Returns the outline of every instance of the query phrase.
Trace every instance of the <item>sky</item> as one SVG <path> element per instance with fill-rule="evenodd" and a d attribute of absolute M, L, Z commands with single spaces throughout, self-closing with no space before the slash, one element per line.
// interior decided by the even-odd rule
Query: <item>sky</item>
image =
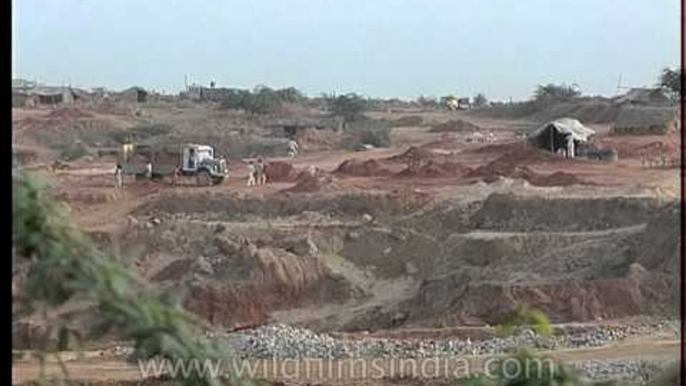
<path fill-rule="evenodd" d="M 48 84 L 121 89 L 135 85 L 166 92 L 178 92 L 184 88 L 184 79 L 207 86 L 213 80 L 217 86 L 251 88 L 259 84 L 277 88 L 295 86 L 308 94 L 356 92 L 368 96 L 410 98 L 447 95 L 472 96 L 482 92 L 491 100 L 527 99 L 539 83 L 577 84 L 585 94 L 615 96 L 620 76 L 623 87 L 653 85 L 662 67 L 677 67 L 680 61 L 680 0 L 220 0 L 13 0 L 13 76 Z"/>

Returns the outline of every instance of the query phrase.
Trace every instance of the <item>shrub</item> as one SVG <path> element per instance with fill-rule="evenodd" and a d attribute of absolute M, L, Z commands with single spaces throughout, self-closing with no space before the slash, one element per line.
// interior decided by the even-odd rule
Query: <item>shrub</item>
<path fill-rule="evenodd" d="M 258 86 L 252 92 L 247 90 L 237 89 L 230 89 L 219 105 L 219 109 L 228 109 L 243 110 L 249 113 L 263 115 L 280 111 L 284 103 L 298 103 L 305 99 L 304 95 L 298 90 L 292 87 L 276 90 L 270 88 L 265 86 Z"/>
<path fill-rule="evenodd" d="M 88 146 L 84 143 L 80 141 L 73 142 L 75 143 L 68 144 L 64 147 L 60 153 L 60 158 L 61 158 L 67 161 L 71 161 L 79 159 L 86 156 L 96 156 L 98 152 L 95 152 Z"/>
<path fill-rule="evenodd" d="M 331 96 L 326 96 L 325 98 L 328 109 L 334 116 L 339 116 L 344 118 L 346 122 L 352 122 L 364 119 L 364 113 L 369 107 L 368 101 L 364 98 L 354 93 L 348 93 L 350 94 L 341 95 L 337 97 Z"/>
<path fill-rule="evenodd" d="M 487 105 L 488 101 L 486 97 L 483 93 L 479 93 L 474 97 L 473 102 L 473 106 L 476 108 L 483 107 Z"/>
<path fill-rule="evenodd" d="M 565 84 L 547 84 L 545 85 L 539 85 L 535 91 L 534 96 L 534 100 L 539 101 L 559 101 L 572 99 L 581 96 L 581 93 L 575 85 L 569 86 Z"/>
<path fill-rule="evenodd" d="M 347 129 L 349 135 L 349 139 L 348 143 L 355 148 L 361 147 L 361 145 L 368 144 L 377 147 L 389 147 L 391 144 L 390 134 L 392 129 L 390 122 L 379 120 L 366 119 L 361 121 L 357 121 L 349 125 Z"/>
<path fill-rule="evenodd" d="M 110 134 L 111 138 L 118 143 L 135 142 L 140 142 L 151 138 L 165 135 L 171 132 L 172 130 L 171 126 L 164 124 L 150 124 L 148 125 L 139 125 L 123 131 L 117 131 Z"/>
<path fill-rule="evenodd" d="M 94 327 L 94 334 L 104 334 L 110 331 L 119 333 L 121 337 L 134 343 L 134 357 L 141 359 L 149 359 L 155 357 L 185 360 L 192 358 L 202 359 L 216 357 L 217 353 L 202 336 L 202 324 L 197 319 L 178 307 L 164 304 L 158 296 L 146 289 L 144 283 L 125 267 L 98 249 L 80 232 L 74 227 L 64 213 L 47 197 L 40 186 L 21 169 L 14 169 L 12 177 L 12 260 L 15 267 L 20 264 L 26 268 L 20 280 L 22 296 L 20 300 L 26 309 L 44 313 L 56 309 L 70 301 L 92 303 L 96 309 L 100 324 Z M 58 329 L 60 351 L 68 347 L 70 337 L 79 340 L 80 334 L 69 322 L 75 314 L 56 315 L 49 330 Z M 217 380 L 194 373 L 182 382 L 189 385 L 217 385 Z M 13 275 L 13 284 L 17 278 Z"/>

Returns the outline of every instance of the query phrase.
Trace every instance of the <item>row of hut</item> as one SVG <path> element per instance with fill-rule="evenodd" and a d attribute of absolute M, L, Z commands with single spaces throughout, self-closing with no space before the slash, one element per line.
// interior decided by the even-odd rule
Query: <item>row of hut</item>
<path fill-rule="evenodd" d="M 88 90 L 66 86 L 48 86 L 24 80 L 14 79 L 12 85 L 12 107 L 34 108 L 47 107 L 57 107 L 75 105 L 84 102 L 100 100 L 112 100 L 130 103 L 147 103 L 150 99 L 151 93 L 140 87 L 131 87 L 125 90 L 116 92 L 110 91 L 100 88 Z"/>

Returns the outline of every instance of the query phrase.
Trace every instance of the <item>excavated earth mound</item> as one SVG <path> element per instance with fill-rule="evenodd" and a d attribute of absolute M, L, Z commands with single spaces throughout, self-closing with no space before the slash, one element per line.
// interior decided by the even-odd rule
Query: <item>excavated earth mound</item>
<path fill-rule="evenodd" d="M 679 246 L 677 204 L 664 207 L 657 200 L 620 198 L 610 199 L 559 199 L 523 198 L 510 195 L 493 195 L 477 210 L 466 217 L 470 231 L 452 234 L 445 240 L 445 250 L 435 253 L 440 257 L 433 264 L 433 272 L 422 283 L 416 296 L 400 308 L 407 311 L 409 322 L 420 325 L 448 325 L 496 323 L 506 310 L 512 310 L 522 303 L 542 308 L 555 322 L 572 321 L 588 321 L 653 313 L 678 312 L 679 280 L 675 270 L 666 272 L 676 265 Z"/>
<path fill-rule="evenodd" d="M 364 161 L 353 159 L 349 159 L 340 164 L 335 171 L 335 173 L 346 175 L 365 177 L 382 176 L 388 176 L 392 174 L 391 171 L 386 168 L 378 161 L 373 159 Z"/>
<path fill-rule="evenodd" d="M 274 161 L 267 164 L 265 168 L 265 172 L 268 181 L 274 182 L 287 181 L 291 181 L 295 179 L 297 175 L 294 167 L 291 163 L 278 161 Z"/>
<path fill-rule="evenodd" d="M 453 120 L 433 126 L 428 132 L 472 132 L 481 130 L 480 127 L 466 121 L 460 120 Z"/>
<path fill-rule="evenodd" d="M 76 119 L 89 118 L 93 118 L 93 115 L 89 113 L 81 111 L 80 109 L 74 108 L 65 108 L 61 109 L 53 110 L 45 116 L 48 118 L 53 119 Z"/>
<path fill-rule="evenodd" d="M 319 172 L 312 175 L 307 170 L 299 174 L 296 179 L 296 184 L 293 186 L 282 190 L 279 192 L 288 193 L 310 193 L 324 191 L 334 191 L 339 190 L 339 187 L 334 176 L 332 175 Z"/>
<path fill-rule="evenodd" d="M 426 161 L 436 158 L 437 154 L 433 153 L 431 150 L 424 148 L 412 146 L 406 151 L 404 153 L 387 158 L 387 160 L 394 162 L 410 163 Z"/>
<path fill-rule="evenodd" d="M 471 169 L 464 165 L 453 162 L 447 162 L 441 163 L 430 161 L 422 165 L 418 166 L 412 165 L 396 174 L 396 176 L 403 177 L 430 178 L 453 177 L 461 177 L 470 173 Z"/>
<path fill-rule="evenodd" d="M 562 159 L 536 149 L 524 147 L 517 147 L 509 151 L 500 157 L 471 171 L 466 177 L 480 179 L 487 183 L 491 183 L 503 178 L 508 178 L 523 179 L 536 186 L 566 186 L 578 184 L 592 184 L 575 175 L 567 172 L 559 171 L 549 175 L 542 175 L 530 169 L 527 165 L 535 162 Z"/>
<path fill-rule="evenodd" d="M 197 201 L 197 205 L 175 206 L 175 198 L 161 199 L 136 213 L 142 225 L 153 214 L 158 225 L 142 227 L 126 238 L 128 244 L 136 240 L 147 247 L 141 265 L 148 268 L 145 275 L 161 284 L 167 293 L 184 294 L 186 306 L 213 323 L 232 328 L 273 321 L 296 324 L 319 330 L 351 331 L 406 327 L 432 327 L 493 324 L 522 303 L 541 308 L 556 322 L 570 322 L 678 312 L 679 289 L 679 204 L 641 197 L 549 198 L 494 193 L 485 200 L 466 203 L 428 201 L 405 192 L 387 196 L 364 195 L 316 198 L 274 196 L 260 200 L 213 196 Z"/>

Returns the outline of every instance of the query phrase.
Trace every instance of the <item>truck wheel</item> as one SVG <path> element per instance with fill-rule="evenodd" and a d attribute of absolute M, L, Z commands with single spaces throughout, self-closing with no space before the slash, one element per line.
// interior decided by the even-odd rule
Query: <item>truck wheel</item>
<path fill-rule="evenodd" d="M 213 183 L 210 173 L 205 170 L 199 171 L 196 176 L 197 184 L 200 186 L 211 186 Z"/>

